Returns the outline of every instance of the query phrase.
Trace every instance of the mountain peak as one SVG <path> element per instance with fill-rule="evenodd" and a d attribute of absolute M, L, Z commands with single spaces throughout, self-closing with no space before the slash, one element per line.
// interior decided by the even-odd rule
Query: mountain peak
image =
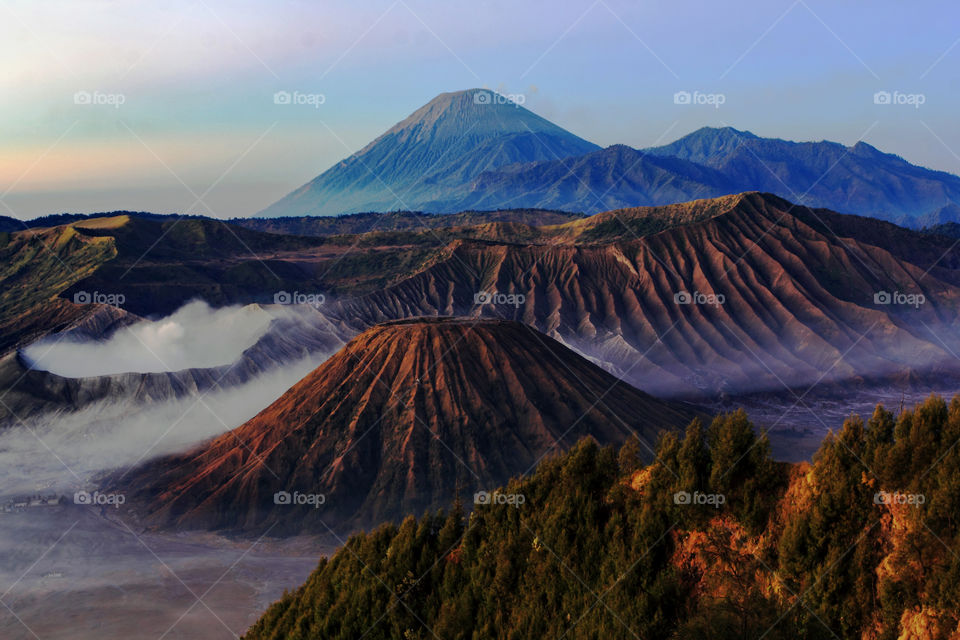
<path fill-rule="evenodd" d="M 360 154 L 387 137 L 396 136 L 402 141 L 431 142 L 453 139 L 462 136 L 472 139 L 476 139 L 513 134 L 542 133 L 571 135 L 558 126 L 526 109 L 522 104 L 525 100 L 523 96 L 506 96 L 490 89 L 475 88 L 453 92 L 441 93 L 390 129 L 365 148 Z"/>
<path fill-rule="evenodd" d="M 414 318 L 378 325 L 364 332 L 249 422 L 188 454 L 163 458 L 128 475 L 138 499 L 145 499 L 154 521 L 200 527 L 263 529 L 278 520 L 277 531 L 322 530 L 320 518 L 340 522 L 374 523 L 453 502 L 458 485 L 466 492 L 497 485 L 524 471 L 550 451 L 567 447 L 586 435 L 604 443 L 623 442 L 635 432 L 652 442 L 660 430 L 684 424 L 695 415 L 687 406 L 661 401 L 627 385 L 553 339 L 519 323 L 495 319 L 457 318 Z M 276 508 L 271 498 L 278 491 L 323 493 L 327 504 L 323 510 Z"/>
<path fill-rule="evenodd" d="M 725 157 L 734 151 L 746 141 L 759 139 L 756 135 L 748 131 L 741 131 L 728 126 L 723 128 L 703 127 L 664 146 L 647 149 L 648 153 L 660 156 L 673 156 L 681 159 L 708 165 L 715 159 Z"/>
<path fill-rule="evenodd" d="M 687 135 L 687 139 L 696 137 L 705 138 L 709 137 L 719 139 L 756 139 L 758 136 L 747 130 L 738 130 L 731 126 L 717 127 L 704 126 Z"/>
<path fill-rule="evenodd" d="M 892 157 L 898 157 L 886 153 L 867 143 L 861 140 L 850 147 L 851 152 L 860 156 L 869 158 L 880 159 Z"/>
<path fill-rule="evenodd" d="M 427 210 L 434 212 L 451 212 L 458 210 L 451 204 L 451 196 L 481 174 L 510 164 L 542 161 L 581 155 L 599 149 L 597 145 L 576 136 L 522 106 L 523 96 L 506 96 L 489 89 L 468 89 L 438 95 L 360 150 L 257 215 L 266 217 L 340 214 L 364 211 Z"/>

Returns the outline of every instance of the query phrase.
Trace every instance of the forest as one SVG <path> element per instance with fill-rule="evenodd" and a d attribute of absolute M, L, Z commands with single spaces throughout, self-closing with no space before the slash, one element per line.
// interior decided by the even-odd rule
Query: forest
<path fill-rule="evenodd" d="M 788 464 L 772 460 L 767 439 L 740 411 L 716 417 L 708 427 L 695 420 L 681 433 L 663 434 L 652 453 L 634 439 L 617 450 L 586 439 L 564 454 L 543 461 L 529 478 L 515 479 L 498 492 L 523 499 L 484 500 L 477 505 L 466 495 L 448 512 L 426 514 L 355 535 L 332 557 L 324 559 L 301 588 L 283 595 L 245 635 L 246 640 L 330 638 L 458 638 L 462 639 L 587 638 L 812 638 L 953 638 L 960 634 L 960 540 L 957 520 L 960 504 L 960 396 L 948 403 L 935 396 L 897 415 L 879 405 L 867 421 L 853 415 L 825 439 L 811 463 Z"/>

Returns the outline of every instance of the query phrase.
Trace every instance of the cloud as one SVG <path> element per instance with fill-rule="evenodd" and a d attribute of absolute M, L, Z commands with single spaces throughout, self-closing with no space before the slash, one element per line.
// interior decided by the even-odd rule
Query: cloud
<path fill-rule="evenodd" d="M 187 450 L 193 445 L 237 427 L 268 406 L 290 387 L 323 362 L 327 356 L 317 354 L 273 370 L 234 387 L 201 395 L 195 392 L 179 399 L 159 403 L 141 402 L 124 399 L 99 402 L 80 411 L 43 414 L 0 432 L 0 483 L 4 494 L 35 491 L 44 488 L 59 490 L 75 489 L 90 481 L 97 473 L 143 462 L 159 455 Z"/>
<path fill-rule="evenodd" d="M 158 320 L 145 320 L 119 330 L 105 341 L 61 339 L 54 337 L 33 344 L 23 350 L 23 355 L 33 368 L 72 378 L 96 376 L 130 372 L 150 373 L 222 366 L 232 363 L 267 331 L 272 315 L 257 306 L 212 308 L 204 302 L 196 301 L 187 304 L 169 316 Z"/>

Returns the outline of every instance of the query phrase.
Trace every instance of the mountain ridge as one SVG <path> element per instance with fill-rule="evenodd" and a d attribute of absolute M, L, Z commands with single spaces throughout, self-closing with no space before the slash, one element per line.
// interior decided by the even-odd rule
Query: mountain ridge
<path fill-rule="evenodd" d="M 659 205 L 749 191 L 771 192 L 809 206 L 875 217 L 917 227 L 960 219 L 960 176 L 913 165 L 896 154 L 886 153 L 861 140 L 851 146 L 829 141 L 799 142 L 764 137 L 729 127 L 703 127 L 665 145 L 640 150 L 616 143 L 603 149 L 578 137 L 495 92 L 473 89 L 440 94 L 353 154 L 257 214 L 264 217 L 321 215 L 417 208 L 443 214 L 472 209 L 532 208 L 594 213 L 615 208 Z"/>

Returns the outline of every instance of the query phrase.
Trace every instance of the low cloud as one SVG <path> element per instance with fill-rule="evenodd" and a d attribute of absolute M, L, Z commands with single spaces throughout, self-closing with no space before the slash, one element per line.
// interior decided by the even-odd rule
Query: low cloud
<path fill-rule="evenodd" d="M 23 350 L 23 355 L 33 368 L 51 372 L 61 376 L 75 378 L 131 372 L 149 373 L 215 367 L 232 363 L 267 331 L 272 316 L 258 306 L 212 308 L 204 301 L 193 301 L 167 317 L 156 320 L 145 320 L 119 330 L 105 341 L 50 338 L 33 344 Z"/>
<path fill-rule="evenodd" d="M 323 362 L 326 356 L 317 355 L 289 364 L 234 387 L 201 395 L 196 392 L 176 400 L 158 403 L 141 403 L 126 399 L 98 403 L 80 411 L 44 414 L 0 432 L 0 483 L 4 493 L 29 492 L 45 488 L 67 491 L 83 485 L 99 472 L 133 465 L 163 454 L 183 451 L 198 443 L 241 425 L 269 405 L 290 387 Z"/>

